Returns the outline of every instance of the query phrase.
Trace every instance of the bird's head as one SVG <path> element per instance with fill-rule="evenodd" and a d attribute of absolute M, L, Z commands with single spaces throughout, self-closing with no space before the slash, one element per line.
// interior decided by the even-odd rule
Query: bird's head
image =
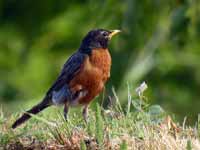
<path fill-rule="evenodd" d="M 108 47 L 108 43 L 114 35 L 115 35 L 121 31 L 119 30 L 112 30 L 98 29 L 94 29 L 96 30 L 91 30 L 84 38 L 81 45 L 80 50 L 84 52 L 84 51 L 86 52 L 92 49 L 103 48 L 101 49 L 106 49 Z"/>

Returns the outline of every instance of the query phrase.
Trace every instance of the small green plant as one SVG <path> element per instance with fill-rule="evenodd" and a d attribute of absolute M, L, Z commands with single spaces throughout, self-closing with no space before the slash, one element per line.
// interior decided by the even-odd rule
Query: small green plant
<path fill-rule="evenodd" d="M 101 112 L 101 109 L 98 103 L 96 103 L 96 138 L 100 145 L 101 143 L 102 145 L 104 136 L 103 125 L 103 120 Z"/>
<path fill-rule="evenodd" d="M 192 150 L 192 145 L 191 140 L 189 140 L 187 141 L 187 145 L 186 149 L 188 150 Z"/>
<path fill-rule="evenodd" d="M 198 116 L 197 127 L 197 131 L 199 140 L 200 142 L 200 113 Z"/>
<path fill-rule="evenodd" d="M 4 114 L 2 108 L 0 106 L 0 125 L 3 124 L 3 123 L 5 120 Z"/>
<path fill-rule="evenodd" d="M 87 148 L 85 142 L 82 140 L 80 144 L 80 149 L 83 150 L 87 150 Z"/>
<path fill-rule="evenodd" d="M 95 127 L 95 122 L 94 121 L 90 121 L 86 124 L 87 130 L 87 131 L 90 137 L 91 136 L 92 137 L 96 131 L 94 130 L 96 130 Z"/>
<path fill-rule="evenodd" d="M 120 146 L 120 150 L 128 150 L 128 146 L 126 141 L 124 139 Z"/>

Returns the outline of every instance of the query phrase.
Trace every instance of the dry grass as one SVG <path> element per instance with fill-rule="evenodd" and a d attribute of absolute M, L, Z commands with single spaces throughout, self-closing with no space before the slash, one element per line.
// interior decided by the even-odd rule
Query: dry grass
<path fill-rule="evenodd" d="M 11 138 L 8 143 L 5 143 L 5 145 L 1 145 L 0 149 L 9 149 L 7 150 L 16 149 L 21 149 L 19 150 L 28 149 L 48 149 L 50 150 L 63 149 L 77 150 L 82 149 L 84 143 L 86 148 L 91 150 L 98 149 L 114 149 L 118 150 L 124 141 L 127 145 L 128 149 L 143 150 L 180 150 L 187 149 L 188 145 L 190 144 L 193 150 L 200 150 L 200 142 L 198 138 L 196 129 L 190 128 L 183 129 L 183 127 L 177 127 L 175 128 L 169 125 L 169 122 L 163 121 L 161 124 L 157 125 L 148 126 L 144 125 L 140 126 L 139 128 L 144 134 L 138 135 L 128 134 L 126 128 L 120 129 L 122 131 L 112 137 L 108 137 L 113 133 L 112 128 L 111 130 L 107 124 L 104 129 L 104 138 L 102 143 L 98 142 L 95 136 L 95 132 L 93 136 L 89 135 L 85 128 L 79 127 L 74 127 L 71 131 L 70 135 L 68 135 L 59 127 L 55 127 L 53 130 L 55 131 L 49 131 L 49 129 L 42 129 L 47 133 L 48 131 L 48 138 L 43 140 L 36 137 L 38 136 L 30 136 L 24 135 L 17 137 L 9 137 Z M 50 132 L 54 132 L 54 136 L 52 133 Z M 55 133 L 57 133 L 57 138 L 55 134 Z"/>

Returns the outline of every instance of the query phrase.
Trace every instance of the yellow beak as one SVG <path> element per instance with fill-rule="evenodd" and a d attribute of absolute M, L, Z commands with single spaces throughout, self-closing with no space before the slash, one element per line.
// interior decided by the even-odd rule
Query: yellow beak
<path fill-rule="evenodd" d="M 109 32 L 111 32 L 109 36 L 109 39 L 113 38 L 112 37 L 122 31 L 118 30 L 112 30 Z"/>

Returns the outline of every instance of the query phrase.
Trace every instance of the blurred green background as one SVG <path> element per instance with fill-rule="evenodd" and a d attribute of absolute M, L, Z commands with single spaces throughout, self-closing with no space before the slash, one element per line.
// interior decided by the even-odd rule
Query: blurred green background
<path fill-rule="evenodd" d="M 199 40 L 200 36 L 200 0 L 145 0 L 141 1 L 135 0 L 98 0 L 94 1 L 90 0 L 41 0 L 0 0 L 0 103 L 4 111 L 9 113 L 18 112 L 39 101 L 56 78 L 62 66 L 66 60 L 74 51 L 78 49 L 82 38 L 88 31 L 95 28 L 116 29 L 120 29 L 124 32 L 113 38 L 109 46 L 113 61 L 111 76 L 106 89 L 106 95 L 110 95 L 111 87 L 114 86 L 119 96 L 122 103 L 127 103 L 127 82 L 134 96 L 135 89 L 141 81 L 146 81 L 149 87 L 146 93 L 150 104 L 160 104 L 167 111 L 175 114 L 177 119 L 181 122 L 186 115 L 191 123 L 195 121 L 200 110 L 200 44 Z"/>

